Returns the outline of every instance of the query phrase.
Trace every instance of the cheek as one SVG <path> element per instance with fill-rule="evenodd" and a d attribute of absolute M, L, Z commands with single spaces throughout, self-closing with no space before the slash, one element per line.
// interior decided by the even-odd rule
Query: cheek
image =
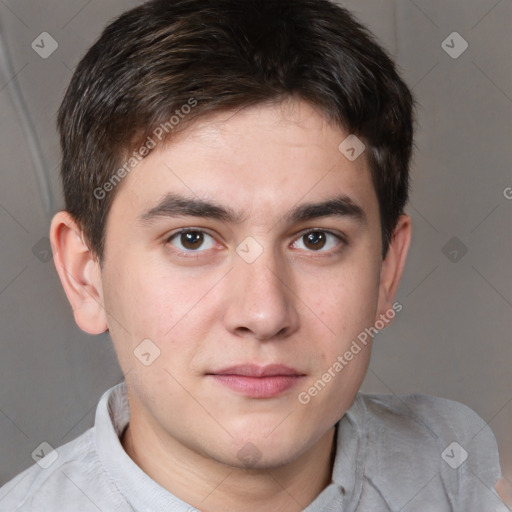
<path fill-rule="evenodd" d="M 183 376 L 192 365 L 195 355 L 203 349 L 201 341 L 207 339 L 213 319 L 218 317 L 218 301 L 214 301 L 212 293 L 208 293 L 219 279 L 216 275 L 191 276 L 189 273 L 178 270 L 171 271 L 170 266 L 156 261 L 152 262 L 146 261 L 144 265 L 125 265 L 125 269 L 134 268 L 140 271 L 118 273 L 106 297 L 112 315 L 120 322 L 113 321 L 112 337 L 120 360 L 124 362 L 124 368 L 138 367 L 138 363 L 133 361 L 133 352 L 143 340 L 149 339 L 159 348 L 160 354 L 155 363 L 155 367 L 162 365 L 178 376 Z"/>
<path fill-rule="evenodd" d="M 181 319 L 199 298 L 202 291 L 198 289 L 197 282 L 193 285 L 178 272 L 171 273 L 161 262 L 148 260 L 140 261 L 135 257 L 119 262 L 120 271 L 116 269 L 108 277 L 108 292 L 106 296 L 106 304 L 119 319 L 123 319 L 128 331 L 135 337 L 148 337 L 152 336 L 159 339 Z"/>
<path fill-rule="evenodd" d="M 151 264 L 139 265 L 135 260 L 124 257 L 116 261 L 116 265 L 111 267 L 105 272 L 104 281 L 104 293 L 105 307 L 109 315 L 109 330 L 120 363 L 125 373 L 131 369 L 140 367 L 135 357 L 136 350 L 142 343 L 146 343 L 148 351 L 157 353 L 164 348 L 161 342 L 163 333 L 169 330 L 172 324 L 176 322 L 174 318 L 175 313 L 172 304 L 180 301 L 172 300 L 173 289 L 162 285 L 162 281 Z M 151 350 L 152 342 L 156 347 Z"/>
<path fill-rule="evenodd" d="M 377 271 L 358 267 L 341 269 L 337 272 L 330 273 L 324 280 L 323 293 L 318 293 L 318 286 L 315 291 L 317 298 L 313 303 L 312 310 L 320 317 L 339 341 L 343 344 L 355 337 L 363 330 L 373 324 L 377 309 L 379 280 Z M 315 290 L 314 283 L 311 283 L 310 290 Z"/>

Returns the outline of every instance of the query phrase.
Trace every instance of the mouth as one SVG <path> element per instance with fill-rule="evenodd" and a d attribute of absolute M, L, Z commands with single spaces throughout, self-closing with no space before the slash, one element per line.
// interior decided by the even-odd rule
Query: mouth
<path fill-rule="evenodd" d="M 232 390 L 245 396 L 253 398 L 274 398 L 295 386 L 301 381 L 305 374 L 297 370 L 281 364 L 272 364 L 265 366 L 261 366 L 250 364 L 242 364 L 207 373 L 206 375 L 213 378 L 216 382 Z"/>

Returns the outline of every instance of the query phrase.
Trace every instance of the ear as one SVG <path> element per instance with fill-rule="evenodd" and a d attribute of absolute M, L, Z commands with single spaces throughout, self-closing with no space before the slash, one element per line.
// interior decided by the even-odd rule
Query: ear
<path fill-rule="evenodd" d="M 408 215 L 402 214 L 399 218 L 392 237 L 386 256 L 383 261 L 381 269 L 377 315 L 376 319 L 391 308 L 404 268 L 411 239 L 411 221 Z"/>
<path fill-rule="evenodd" d="M 59 211 L 52 219 L 50 230 L 50 238 L 55 266 L 65 292 L 73 310 L 76 323 L 84 331 L 90 334 L 99 334 L 105 332 L 108 328 L 106 315 L 103 304 L 103 294 L 100 268 L 99 263 L 93 256 L 84 240 L 82 232 L 70 214 L 65 211 Z"/>

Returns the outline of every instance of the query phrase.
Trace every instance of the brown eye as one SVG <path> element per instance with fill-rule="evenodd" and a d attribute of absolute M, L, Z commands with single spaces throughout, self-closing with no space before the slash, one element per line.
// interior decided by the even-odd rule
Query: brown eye
<path fill-rule="evenodd" d="M 303 236 L 304 242 L 306 247 L 313 250 L 317 250 L 321 249 L 325 246 L 327 238 L 325 233 L 318 231 L 320 232 L 312 232 L 307 234 Z"/>
<path fill-rule="evenodd" d="M 183 247 L 189 250 L 193 250 L 200 247 L 204 241 L 204 234 L 200 232 L 196 232 L 190 231 L 192 232 L 180 233 L 180 240 Z"/>
<path fill-rule="evenodd" d="M 340 249 L 348 243 L 344 237 L 328 231 L 317 229 L 305 233 L 300 236 L 293 245 L 296 248 L 303 249 L 309 252 L 330 253 L 334 252 L 333 249 Z"/>
<path fill-rule="evenodd" d="M 187 230 L 183 230 L 174 234 L 167 239 L 167 243 L 169 243 L 174 247 L 182 252 L 203 252 L 208 249 L 212 249 L 215 245 L 215 242 L 212 236 L 202 231 L 198 230 L 189 229 Z"/>

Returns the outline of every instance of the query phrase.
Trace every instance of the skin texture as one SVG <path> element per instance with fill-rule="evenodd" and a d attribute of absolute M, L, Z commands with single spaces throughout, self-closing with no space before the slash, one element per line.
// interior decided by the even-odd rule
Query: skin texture
<path fill-rule="evenodd" d="M 350 162 L 337 148 L 349 134 L 327 123 L 321 114 L 304 101 L 290 100 L 280 105 L 260 105 L 235 112 L 216 114 L 193 124 L 167 145 L 157 147 L 120 184 L 107 221 L 105 259 L 101 270 L 73 219 L 64 211 L 54 215 L 50 233 L 56 267 L 80 328 L 93 335 L 109 329 L 128 387 L 131 421 L 121 441 L 130 457 L 155 481 L 198 509 L 213 512 L 230 509 L 291 511 L 304 509 L 331 480 L 334 425 L 352 404 L 365 375 L 370 359 L 370 342 L 306 406 L 298 401 L 298 394 L 313 385 L 361 333 L 391 308 L 412 236 L 409 216 L 401 215 L 385 261 L 381 256 L 381 232 L 378 204 L 364 154 Z M 220 384 L 206 373 L 240 363 L 263 365 L 278 363 L 295 368 L 303 375 L 294 387 L 272 398 L 249 398 Z M 234 224 L 208 218 L 185 217 L 161 218 L 145 226 L 136 219 L 169 192 L 212 201 L 246 215 L 245 221 Z M 295 224 L 286 223 L 285 214 L 298 205 L 323 201 L 344 194 L 365 211 L 365 223 L 351 217 L 322 217 Z M 187 254 L 179 235 L 170 242 L 165 241 L 182 227 L 206 230 L 203 246 Z M 143 339 L 150 339 L 161 354 L 147 367 L 133 353 Z M 249 264 L 235 250 L 248 236 L 256 240 L 263 253 Z M 325 245 L 311 246 L 303 235 L 309 229 L 323 229 Z M 239 450 L 252 454 L 250 468 Z M 325 231 L 346 236 L 347 244 Z"/>

